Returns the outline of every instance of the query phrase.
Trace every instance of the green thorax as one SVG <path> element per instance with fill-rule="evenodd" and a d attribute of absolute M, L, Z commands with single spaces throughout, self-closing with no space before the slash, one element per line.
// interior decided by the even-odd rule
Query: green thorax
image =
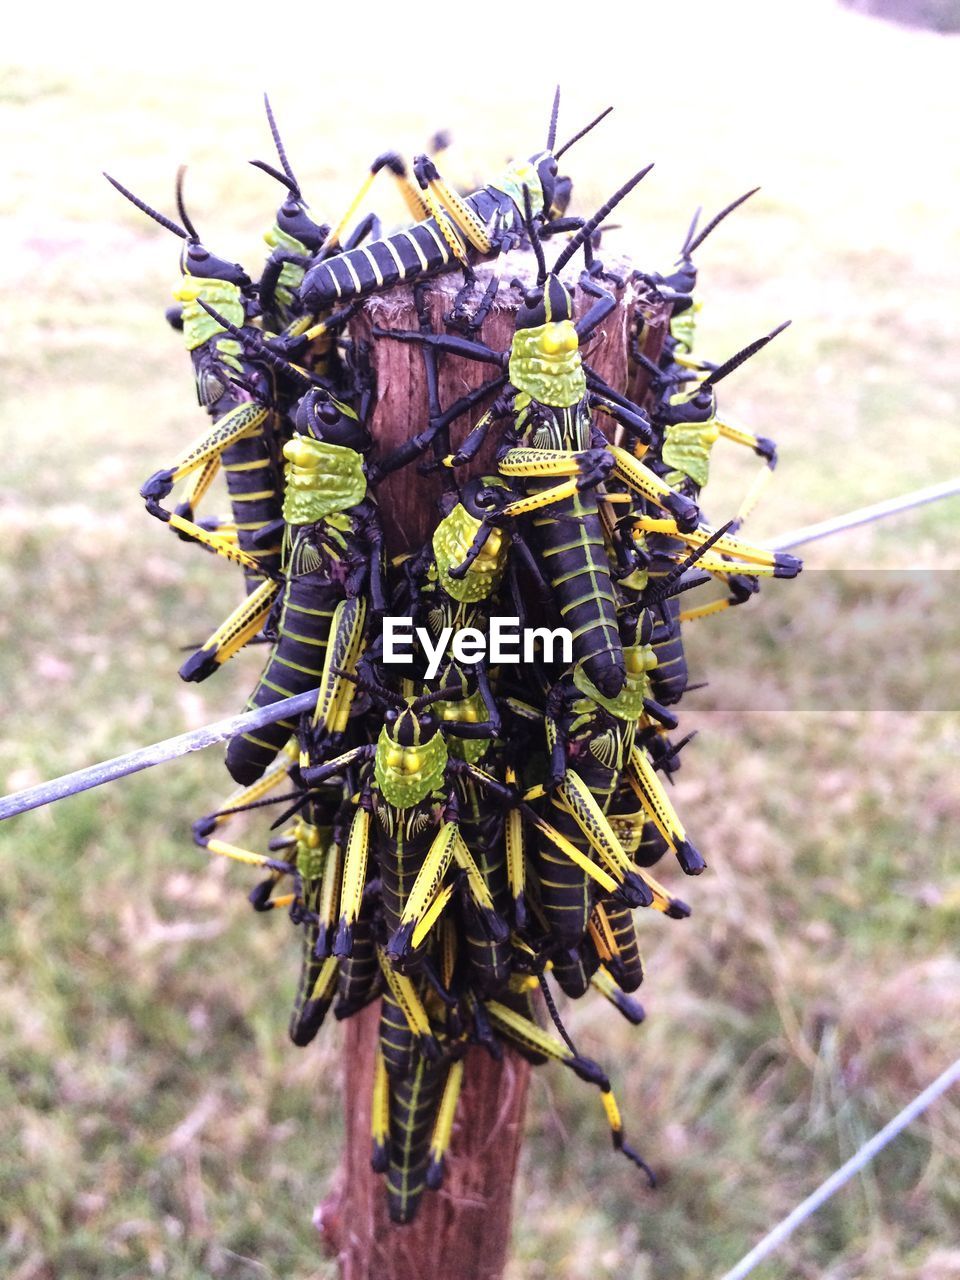
<path fill-rule="evenodd" d="M 698 300 L 684 311 L 677 315 L 672 316 L 669 325 L 670 335 L 683 350 L 683 354 L 692 354 L 696 333 L 696 317 L 702 305 Z"/>
<path fill-rule="evenodd" d="M 304 881 L 318 881 L 322 876 L 332 833 L 329 828 L 318 828 L 312 824 L 301 821 L 295 833 L 296 841 L 296 852 L 295 861 L 299 872 Z"/>
<path fill-rule="evenodd" d="M 283 261 L 274 294 L 282 320 L 293 319 L 294 304 L 298 297 L 306 267 L 292 261 Z M 284 231 L 275 223 L 264 235 L 264 241 L 273 248 L 283 249 L 298 257 L 310 257 L 310 250 L 294 237 Z"/>
<path fill-rule="evenodd" d="M 362 456 L 356 450 L 296 434 L 284 447 L 286 485 L 282 515 L 288 524 L 299 525 L 314 524 L 332 513 L 345 511 L 361 502 L 366 495 L 367 485 Z"/>
<path fill-rule="evenodd" d="M 410 747 L 400 746 L 384 724 L 379 735 L 374 763 L 374 773 L 377 785 L 386 803 L 398 809 L 405 809 L 420 803 L 442 784 L 448 757 L 447 747 L 442 733 L 438 731 L 425 741 Z"/>
<path fill-rule="evenodd" d="M 218 358 L 224 363 L 239 372 L 243 373 L 243 366 L 241 360 L 243 352 L 241 344 L 235 339 L 225 336 L 217 339 L 215 346 Z"/>
<path fill-rule="evenodd" d="M 489 184 L 492 189 L 503 192 L 516 206 L 519 211 L 523 211 L 525 207 L 524 188 L 529 192 L 532 213 L 535 218 L 544 209 L 544 198 L 542 186 L 536 165 L 529 161 L 521 161 L 513 164 L 495 181 Z"/>
<path fill-rule="evenodd" d="M 305 272 L 303 265 L 291 262 L 283 262 L 274 291 L 274 295 L 280 320 L 286 323 L 296 315 L 296 304 Z"/>
<path fill-rule="evenodd" d="M 688 477 L 701 488 L 707 484 L 709 476 L 710 452 L 719 435 L 719 427 L 715 416 L 704 421 L 672 424 L 666 427 L 661 455 L 664 463 L 672 469 L 672 475 L 667 477 L 667 482 L 675 486 L 684 477 Z M 670 404 L 683 404 L 687 397 L 682 395 L 671 397 Z"/>
<path fill-rule="evenodd" d="M 186 347 L 190 352 L 223 331 L 223 327 L 198 304 L 200 298 L 239 328 L 244 324 L 245 316 L 243 303 L 239 286 L 225 281 L 203 277 L 185 276 L 173 296 L 182 305 L 183 333 Z"/>
<path fill-rule="evenodd" d="M 574 668 L 573 679 L 574 685 L 587 699 L 608 711 L 611 715 L 628 722 L 635 722 L 644 712 L 644 698 L 649 696 L 649 671 L 658 665 L 652 645 L 625 646 L 623 650 L 626 667 L 626 681 L 621 691 L 616 697 L 610 698 L 601 694 L 587 677 L 580 663 Z M 577 704 L 575 708 L 578 714 L 589 714 L 589 709 Z"/>
<path fill-rule="evenodd" d="M 455 579 L 450 576 L 450 570 L 464 560 L 482 523 L 469 513 L 460 503 L 446 516 L 435 530 L 432 543 L 441 587 L 449 596 L 460 602 L 472 603 L 489 598 L 500 584 L 506 566 L 509 538 L 499 530 L 491 530 L 480 552 L 463 578 Z"/>
<path fill-rule="evenodd" d="M 464 696 L 458 701 L 441 701 L 436 703 L 436 712 L 443 721 L 465 723 L 484 723 L 489 721 L 489 712 L 480 689 L 472 693 Z M 450 755 L 473 764 L 479 763 L 490 747 L 490 739 L 478 739 L 462 738 L 452 732 L 446 742 Z"/>
<path fill-rule="evenodd" d="M 520 394 L 515 398 L 515 407 L 519 412 L 531 399 L 550 406 L 571 407 L 586 395 L 586 379 L 583 371 L 578 338 L 572 322 L 565 319 L 530 328 L 520 328 L 514 334 L 509 363 L 509 378 Z"/>
<path fill-rule="evenodd" d="M 309 256 L 309 248 L 300 241 L 280 228 L 279 224 L 275 223 L 264 235 L 264 240 L 273 249 L 279 248 L 287 250 L 296 256 Z"/>

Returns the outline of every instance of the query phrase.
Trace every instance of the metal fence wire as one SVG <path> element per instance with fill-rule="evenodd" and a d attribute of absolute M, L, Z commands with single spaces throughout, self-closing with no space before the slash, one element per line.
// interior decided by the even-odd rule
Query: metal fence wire
<path fill-rule="evenodd" d="M 860 1171 L 884 1148 L 954 1084 L 960 1081 L 960 1058 L 959 1058 L 870 1139 L 842 1166 L 831 1175 L 787 1216 L 778 1223 L 735 1267 L 724 1274 L 719 1280 L 742 1280 L 777 1249 L 798 1227 Z"/>

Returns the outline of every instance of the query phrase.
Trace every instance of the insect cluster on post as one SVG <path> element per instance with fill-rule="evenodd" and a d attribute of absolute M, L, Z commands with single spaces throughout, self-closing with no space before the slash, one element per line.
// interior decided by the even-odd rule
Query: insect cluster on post
<path fill-rule="evenodd" d="M 707 866 L 664 786 L 681 765 L 678 706 L 688 685 L 681 624 L 749 599 L 764 577 L 795 577 L 801 562 L 747 542 L 738 533 L 777 461 L 773 443 L 738 426 L 718 408 L 717 385 L 779 332 L 779 328 L 715 365 L 696 351 L 696 249 L 743 195 L 698 232 L 694 220 L 674 271 L 612 273 L 597 257 L 604 221 L 652 167 L 636 172 L 587 218 L 567 213 L 572 188 L 558 161 L 606 112 L 558 148 L 556 95 L 544 147 L 468 195 L 444 182 L 432 157 L 379 156 L 339 222 L 320 221 L 307 205 L 267 103 L 278 163 L 253 162 L 285 188 L 258 279 L 206 249 L 187 211 L 180 171 L 174 221 L 110 178 L 121 193 L 183 241 L 172 326 L 183 333 L 208 426 L 142 485 L 146 508 L 176 532 L 242 567 L 245 597 L 180 669 L 184 680 L 203 681 L 254 639 L 271 646 L 247 706 L 263 707 L 316 688 L 316 709 L 298 722 L 283 719 L 229 741 L 225 763 L 239 789 L 193 825 L 197 844 L 260 870 L 249 900 L 259 913 L 283 908 L 302 938 L 302 965 L 289 1028 L 294 1044 L 308 1045 L 329 1013 L 346 1019 L 377 999 L 382 1003 L 372 1111 L 373 1167 L 384 1174 L 391 1218 L 411 1222 L 424 1190 L 440 1187 L 469 1045 L 499 1056 L 508 1045 L 537 1065 L 556 1060 L 598 1089 L 615 1147 L 654 1177 L 629 1143 L 606 1071 L 577 1050 L 561 1020 L 551 987 L 576 1000 L 595 990 L 634 1024 L 645 1016 L 634 994 L 644 979 L 637 925 L 652 911 L 674 921 L 691 914 L 674 884 Z M 429 412 L 422 427 L 398 442 L 374 431 L 379 356 L 410 343 Z M 762 473 L 726 524 L 709 524 L 701 507 L 714 444 L 723 437 L 759 456 Z M 396 547 L 378 486 L 402 472 L 409 487 L 434 485 L 437 514 L 421 545 Z M 386 235 L 362 205 L 379 170 L 397 180 L 414 221 Z M 540 636 L 531 660 L 492 658 L 482 643 L 503 616 Z M 482 365 L 491 376 L 457 399 L 441 396 L 443 366 L 451 361 Z M 417 327 L 360 324 L 366 301 L 392 291 Z M 223 837 L 234 816 L 265 808 L 275 834 L 242 846 Z M 384 618 L 405 617 L 419 640 L 403 667 L 390 660 Z M 431 320 L 430 281 L 457 272 L 463 281 L 441 325 Z M 514 311 L 513 337 L 498 350 L 481 339 L 490 308 Z M 224 520 L 198 514 L 218 470 L 224 471 L 232 513 Z M 609 341 L 625 343 L 619 387 L 597 372 L 598 355 Z M 707 603 L 682 608 L 682 593 L 714 581 L 723 591 Z M 629 300 L 626 329 L 604 323 Z M 468 658 L 453 637 L 479 638 Z"/>

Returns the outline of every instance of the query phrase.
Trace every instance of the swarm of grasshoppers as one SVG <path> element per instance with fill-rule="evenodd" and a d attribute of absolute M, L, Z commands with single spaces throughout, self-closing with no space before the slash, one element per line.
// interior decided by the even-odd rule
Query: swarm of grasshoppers
<path fill-rule="evenodd" d="M 687 877 L 707 866 L 663 785 L 681 764 L 678 707 L 688 683 L 681 624 L 749 599 L 763 577 L 795 577 L 800 561 L 746 542 L 738 533 L 777 460 L 773 442 L 737 426 L 717 408 L 717 385 L 781 331 L 777 329 L 715 366 L 695 353 L 695 249 L 746 196 L 726 207 L 698 235 L 694 219 L 674 272 L 613 276 L 596 257 L 603 221 L 649 172 L 641 168 L 587 219 L 566 213 L 572 187 L 557 162 L 605 113 L 557 147 L 558 92 L 543 148 L 469 195 L 456 192 L 425 154 L 408 167 L 390 151 L 375 159 L 357 197 L 336 224 L 317 221 L 307 206 L 269 105 L 266 112 L 279 163 L 253 162 L 285 187 L 259 280 L 205 249 L 186 209 L 180 172 L 175 222 L 111 179 L 124 196 L 184 241 L 172 326 L 182 331 L 210 427 L 142 486 L 147 509 L 181 535 L 242 566 L 247 596 L 180 669 L 184 680 L 204 680 L 256 637 L 271 645 L 248 705 L 262 707 L 316 688 L 316 710 L 301 723 L 283 719 L 230 741 L 225 762 L 239 789 L 193 826 L 198 845 L 261 870 L 249 900 L 260 913 L 283 907 L 302 936 L 303 960 L 289 1031 L 295 1044 L 308 1045 L 331 1010 L 339 1020 L 381 1001 L 372 1129 L 373 1167 L 384 1174 L 391 1218 L 411 1222 L 423 1193 L 441 1185 L 469 1045 L 499 1056 L 508 1045 L 537 1065 L 556 1059 L 599 1090 L 615 1147 L 654 1177 L 628 1142 L 607 1073 L 577 1050 L 560 1019 L 551 984 L 575 1000 L 595 989 L 634 1024 L 644 1018 L 634 993 L 644 979 L 634 913 L 650 909 L 676 921 L 691 910 L 650 868 L 670 854 Z M 419 347 L 429 415 L 424 429 L 387 449 L 370 429 L 377 398 L 374 343 Z M 386 538 L 376 491 L 384 478 L 406 468 L 412 485 L 429 469 L 444 477 L 436 521 L 422 548 L 399 555 Z M 447 640 L 459 631 L 484 637 L 501 615 L 569 630 L 569 656 L 542 648 L 534 662 L 467 660 Z M 727 524 L 708 524 L 701 507 L 713 444 L 722 437 L 754 450 L 762 473 Z M 645 300 L 629 315 L 624 386 L 610 386 L 594 368 L 596 347 L 627 283 Z M 384 237 L 374 215 L 357 216 L 378 171 L 395 176 L 414 221 Z M 392 289 L 417 311 L 417 329 L 355 328 L 364 300 Z M 399 678 L 384 649 L 383 617 L 409 616 L 425 640 Z M 265 848 L 241 847 L 223 838 L 232 816 L 262 807 L 281 810 Z M 481 361 L 493 376 L 454 402 L 441 402 L 439 368 L 448 360 Z M 459 271 L 464 281 L 441 331 L 432 325 L 425 297 L 430 278 Z M 512 299 L 514 334 L 506 350 L 480 340 L 485 316 L 503 293 Z M 224 521 L 196 516 L 218 470 L 224 471 L 233 513 Z M 725 588 L 721 600 L 682 609 L 680 593 L 715 579 Z M 523 248 L 527 277 L 504 284 L 507 254 Z M 648 321 L 651 302 L 670 313 L 662 345 Z M 569 267 L 580 254 L 581 315 L 576 314 Z M 449 431 L 471 414 L 474 422 L 455 449 Z M 494 440 L 493 463 L 478 473 L 474 459 Z M 488 285 L 481 289 L 477 265 L 493 262 Z M 163 505 L 185 480 L 178 506 Z M 562 246 L 548 267 L 551 236 Z"/>

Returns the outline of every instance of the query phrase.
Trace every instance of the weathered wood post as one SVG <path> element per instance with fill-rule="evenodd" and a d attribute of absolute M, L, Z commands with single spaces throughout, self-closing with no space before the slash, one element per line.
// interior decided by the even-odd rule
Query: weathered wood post
<path fill-rule="evenodd" d="M 338 1259 L 343 1280 L 499 1280 L 506 1266 L 510 1235 L 512 1193 L 521 1141 L 530 1065 L 509 1048 L 498 1063 L 479 1047 L 469 1050 L 443 1189 L 425 1194 L 413 1225 L 395 1226 L 388 1218 L 383 1182 L 370 1168 L 370 1112 L 379 1002 L 346 1022 L 344 1041 L 345 1148 L 334 1190 L 317 1209 L 316 1222 L 328 1250 Z M 427 402 L 422 355 L 417 345 L 374 339 L 371 327 L 418 329 L 411 289 L 402 287 L 368 300 L 353 326 L 354 339 L 369 342 L 377 381 L 377 401 L 371 431 L 385 453 L 427 425 Z M 436 525 L 441 483 L 436 475 L 421 476 L 413 464 L 385 480 L 379 490 L 389 558 L 420 549 Z M 618 305 L 587 345 L 586 359 L 611 386 L 622 391 L 627 383 L 627 323 L 641 296 L 630 283 L 618 293 Z M 440 401 L 445 407 L 493 375 L 492 365 L 445 355 L 440 359 Z M 478 337 L 491 348 L 504 351 L 511 342 L 520 295 L 504 283 Z M 435 330 L 439 333 L 462 280 L 457 276 L 430 281 L 428 299 Z M 643 350 L 653 358 L 659 353 L 667 317 L 663 304 L 644 301 Z M 504 280 L 536 278 L 534 255 L 514 253 L 502 267 Z M 493 472 L 496 430 L 468 474 Z M 451 431 L 455 445 L 487 406 L 483 405 Z M 592 300 L 577 289 L 576 315 L 586 312 Z M 480 268 L 478 296 L 490 277 L 490 267 Z M 576 270 L 564 273 L 572 287 Z M 621 262 L 610 266 L 628 276 Z"/>

